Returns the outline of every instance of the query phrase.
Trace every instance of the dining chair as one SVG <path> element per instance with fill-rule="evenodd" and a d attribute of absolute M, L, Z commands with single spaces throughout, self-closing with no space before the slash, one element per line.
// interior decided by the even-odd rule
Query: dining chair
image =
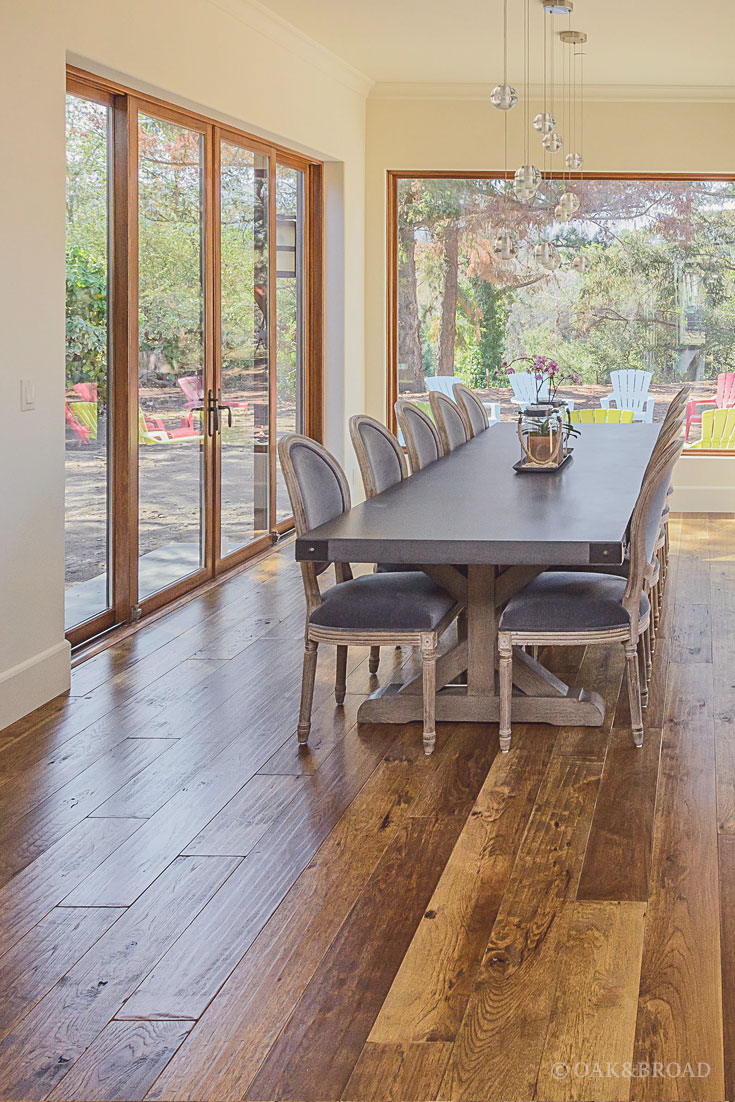
<path fill-rule="evenodd" d="M 322 593 L 318 580 L 331 563 L 301 562 L 307 609 L 301 699 L 297 732 L 299 744 L 309 741 L 318 644 L 327 643 L 337 646 L 335 701 L 341 706 L 345 699 L 348 646 L 401 645 L 420 647 L 422 658 L 423 694 L 423 752 L 431 754 L 435 745 L 436 648 L 440 639 L 462 608 L 446 591 L 421 571 L 367 574 L 354 578 L 349 563 L 334 563 L 336 584 Z M 306 436 L 291 433 L 279 440 L 278 453 L 294 516 L 296 532 L 298 536 L 350 510 L 351 504 L 348 482 L 338 461 L 322 446 Z"/>
<path fill-rule="evenodd" d="M 476 436 L 489 427 L 489 419 L 486 407 L 473 391 L 460 382 L 455 382 L 453 388 L 454 403 L 464 412 L 466 421 L 469 425 L 472 437 Z"/>
<path fill-rule="evenodd" d="M 509 751 L 511 739 L 513 646 L 608 644 L 617 641 L 624 645 L 633 741 L 638 748 L 643 745 L 643 732 L 639 648 L 639 641 L 650 621 L 651 605 L 645 591 L 646 577 L 652 561 L 670 474 L 682 451 L 683 441 L 677 438 L 669 443 L 646 472 L 633 513 L 630 528 L 630 564 L 627 579 L 612 574 L 568 571 L 542 573 L 508 602 L 500 617 L 498 636 L 500 684 L 500 749 Z"/>
<path fill-rule="evenodd" d="M 432 391 L 429 396 L 432 414 L 436 424 L 445 454 L 449 453 L 468 441 L 473 435 L 471 425 L 464 410 L 450 398 L 438 391 Z"/>
<path fill-rule="evenodd" d="M 351 417 L 349 423 L 350 434 L 361 475 L 366 498 L 371 498 L 408 477 L 407 464 L 403 450 L 397 439 L 386 426 L 374 418 L 362 414 Z M 369 673 L 374 674 L 378 672 L 380 657 L 380 646 L 372 646 L 369 658 Z M 376 572 L 400 572 L 411 568 L 403 564 L 383 564 L 376 564 Z"/>
<path fill-rule="evenodd" d="M 407 399 L 398 399 L 394 407 L 397 420 L 405 441 L 412 473 L 416 473 L 445 454 L 438 430 L 431 418 L 414 403 Z"/>

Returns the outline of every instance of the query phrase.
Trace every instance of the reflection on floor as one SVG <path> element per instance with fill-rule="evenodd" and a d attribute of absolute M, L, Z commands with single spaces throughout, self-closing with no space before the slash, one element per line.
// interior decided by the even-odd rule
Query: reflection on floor
<path fill-rule="evenodd" d="M 200 568 L 201 561 L 199 544 L 192 542 L 173 543 L 144 554 L 139 561 L 139 599 L 143 599 L 186 577 Z M 107 571 L 98 576 L 70 587 L 65 591 L 65 626 L 67 630 L 86 621 L 108 608 Z M 240 546 L 230 541 L 223 541 L 224 554 L 232 552 Z"/>

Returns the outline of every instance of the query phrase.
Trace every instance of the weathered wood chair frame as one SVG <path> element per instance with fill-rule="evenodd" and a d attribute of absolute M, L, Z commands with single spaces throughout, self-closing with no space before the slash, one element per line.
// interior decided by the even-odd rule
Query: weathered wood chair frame
<path fill-rule="evenodd" d="M 415 417 L 425 427 L 432 437 L 435 444 L 437 453 L 436 458 L 441 458 L 445 453 L 441 438 L 437 427 L 431 418 L 415 403 L 407 399 L 398 399 L 394 406 L 397 420 L 405 441 L 412 474 L 418 471 L 428 464 L 422 464 L 416 444 L 413 425 L 411 419 Z"/>
<path fill-rule="evenodd" d="M 312 624 L 310 617 L 323 604 L 318 579 L 331 563 L 300 562 L 307 604 L 301 699 L 297 732 L 299 744 L 307 743 L 310 732 L 318 643 L 328 643 L 337 647 L 335 698 L 337 705 L 343 705 L 346 693 L 346 672 L 349 645 L 362 646 L 414 646 L 420 648 L 422 659 L 423 697 L 423 741 L 425 754 L 433 753 L 435 742 L 436 649 L 441 636 L 456 618 L 462 607 L 456 602 L 433 631 L 361 630 L 330 627 Z M 299 536 L 308 531 L 305 505 L 298 477 L 291 458 L 291 448 L 296 445 L 308 447 L 328 465 L 338 482 L 345 512 L 351 508 L 349 485 L 340 464 L 323 446 L 309 438 L 298 434 L 290 434 L 279 440 L 278 449 L 281 467 L 293 510 L 296 532 Z M 353 578 L 350 563 L 333 563 L 338 584 Z"/>
<path fill-rule="evenodd" d="M 473 435 L 472 426 L 468 416 L 464 409 L 445 394 L 439 391 L 431 391 L 429 396 L 431 409 L 440 437 L 445 456 L 457 447 L 471 439 Z M 452 443 L 452 434 L 448 419 L 453 416 L 458 417 L 464 432 L 464 439 Z"/>
<path fill-rule="evenodd" d="M 511 740 L 513 646 L 556 645 L 566 646 L 622 643 L 625 649 L 627 681 L 633 738 L 636 748 L 643 745 L 642 705 L 638 650 L 640 641 L 650 621 L 650 611 L 640 618 L 640 606 L 650 562 L 646 554 L 646 532 L 650 509 L 662 481 L 671 471 L 682 450 L 683 441 L 675 439 L 661 448 L 656 448 L 646 472 L 630 524 L 630 564 L 622 604 L 629 617 L 629 624 L 608 628 L 575 631 L 499 630 L 498 635 L 500 686 L 500 747 L 503 752 L 509 751 Z"/>

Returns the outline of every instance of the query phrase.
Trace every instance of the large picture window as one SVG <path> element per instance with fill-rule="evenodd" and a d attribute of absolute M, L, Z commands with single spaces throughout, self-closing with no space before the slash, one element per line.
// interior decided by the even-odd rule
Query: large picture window
<path fill-rule="evenodd" d="M 573 181 L 581 206 L 571 222 L 553 222 L 553 212 L 564 186 L 561 180 L 544 181 L 534 206 L 514 200 L 503 177 L 393 173 L 389 178 L 391 311 L 389 322 L 389 406 L 398 395 L 424 399 L 432 377 L 455 376 L 499 403 L 502 417 L 516 416 L 508 370 L 524 370 L 525 357 L 544 356 L 556 361 L 570 380 L 563 389 L 580 406 L 599 407 L 601 398 L 610 393 L 610 375 L 614 370 L 634 368 L 651 373 L 655 420 L 661 419 L 672 396 L 685 381 L 692 385 L 692 398 L 701 399 L 698 415 L 718 401 L 718 377 L 735 370 L 735 181 L 724 179 L 587 178 Z M 535 259 L 535 246 L 545 239 L 554 242 L 562 262 L 555 271 L 544 270 Z M 503 261 L 492 246 L 506 225 L 517 240 L 517 256 Z M 702 416 L 690 423 L 688 445 L 702 445 Z"/>
<path fill-rule="evenodd" d="M 67 97 L 67 316 L 65 417 L 66 435 L 66 629 L 72 644 L 156 609 L 268 547 L 292 523 L 277 459 L 277 440 L 290 431 L 305 431 L 318 439 L 321 432 L 321 164 L 200 116 L 76 71 L 70 72 Z"/>

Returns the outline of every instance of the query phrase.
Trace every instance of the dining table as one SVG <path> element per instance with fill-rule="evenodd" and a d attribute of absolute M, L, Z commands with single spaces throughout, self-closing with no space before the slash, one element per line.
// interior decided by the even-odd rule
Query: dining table
<path fill-rule="evenodd" d="M 601 572 L 624 561 L 631 516 L 660 427 L 657 423 L 579 425 L 579 434 L 571 438 L 572 456 L 559 470 L 517 472 L 514 466 L 521 453 L 516 424 L 502 421 L 406 479 L 296 539 L 296 558 L 300 561 L 398 564 L 425 572 L 459 600 L 467 611 L 458 623 L 457 639 L 437 661 L 436 720 L 460 722 L 498 722 L 500 705 L 497 680 L 497 637 L 499 616 L 509 600 L 548 567 L 595 567 Z M 516 647 L 513 659 L 513 720 L 576 726 L 601 726 L 606 709 L 601 694 L 563 682 L 527 651 Z M 403 723 L 422 719 L 421 676 L 404 683 L 384 686 L 364 700 L 357 713 L 360 722 Z"/>

